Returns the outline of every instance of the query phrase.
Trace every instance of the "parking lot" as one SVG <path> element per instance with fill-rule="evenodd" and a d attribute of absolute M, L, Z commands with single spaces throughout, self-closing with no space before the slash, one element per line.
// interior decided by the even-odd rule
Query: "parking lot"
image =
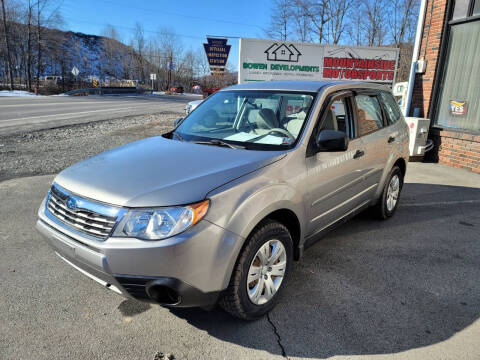
<path fill-rule="evenodd" d="M 111 291 L 107 291 L 60 260 L 34 229 L 37 208 L 53 179 L 52 175 L 15 178 L 0 182 L 0 359 L 154 359 L 162 354 L 171 354 L 177 359 L 328 358 L 374 358 L 417 359 L 480 359 L 480 262 L 480 175 L 436 164 L 409 163 L 401 206 L 393 218 L 384 222 L 374 221 L 368 213 L 362 214 L 327 236 L 307 251 L 303 261 L 295 264 L 292 277 L 281 302 L 269 316 L 254 322 L 239 321 L 217 309 L 210 312 L 198 309 L 173 310 L 124 299 Z"/>

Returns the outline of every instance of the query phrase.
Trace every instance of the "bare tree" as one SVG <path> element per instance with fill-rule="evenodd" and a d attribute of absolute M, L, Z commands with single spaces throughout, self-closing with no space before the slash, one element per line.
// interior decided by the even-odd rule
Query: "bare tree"
<path fill-rule="evenodd" d="M 353 0 L 331 0 L 327 2 L 327 10 L 329 21 L 328 23 L 329 27 L 329 33 L 331 41 L 334 45 L 338 44 L 345 30 L 346 26 L 346 18 L 348 13 L 350 9 L 353 4 Z"/>
<path fill-rule="evenodd" d="M 299 6 L 299 5 L 295 3 L 291 6 L 292 8 L 293 14 L 292 14 L 294 26 L 295 37 L 297 41 L 304 42 L 311 42 L 312 38 L 311 35 L 313 30 L 312 27 L 312 23 L 308 13 L 303 6 Z"/>
<path fill-rule="evenodd" d="M 389 5 L 392 10 L 389 22 L 392 34 L 392 38 L 395 45 L 398 46 L 405 41 L 405 37 L 415 25 L 415 18 L 416 10 L 418 6 L 418 0 L 390 0 Z"/>
<path fill-rule="evenodd" d="M 267 35 L 275 39 L 286 41 L 290 36 L 291 32 L 290 25 L 292 17 L 292 9 L 290 1 L 284 0 L 273 0 L 272 4 L 272 12 L 270 18 L 270 23 L 268 28 L 264 30 Z"/>
<path fill-rule="evenodd" d="M 161 55 L 162 53 L 163 64 L 162 68 L 163 70 L 164 88 L 168 89 L 174 81 L 176 70 L 175 72 L 175 68 L 178 64 L 182 56 L 183 50 L 183 46 L 181 41 L 174 31 L 168 28 L 163 28 L 158 31 L 157 37 L 159 44 Z"/>
<path fill-rule="evenodd" d="M 32 91 L 31 71 L 32 63 L 32 24 L 33 6 L 30 0 L 28 0 L 26 11 L 27 33 L 27 39 L 26 62 L 26 71 L 27 87 L 28 91 Z"/>
<path fill-rule="evenodd" d="M 209 74 L 210 73 L 210 69 L 207 58 L 206 56 L 203 48 L 198 48 L 195 54 L 196 62 L 196 73 L 198 77 L 201 77 Z"/>
<path fill-rule="evenodd" d="M 295 5 L 302 8 L 305 14 L 310 20 L 312 25 L 313 31 L 316 37 L 319 44 L 323 43 L 327 41 L 326 32 L 328 29 L 327 24 L 330 19 L 328 8 L 328 2 L 332 0 L 296 0 Z"/>
<path fill-rule="evenodd" d="M 13 73 L 11 55 L 9 37 L 9 35 L 7 23 L 7 17 L 4 0 L 1 0 L 2 6 L 2 16 L 3 22 L 4 38 L 6 49 L 7 64 L 9 75 L 9 84 L 10 90 L 14 90 L 14 84 Z"/>
<path fill-rule="evenodd" d="M 114 27 L 110 25 L 106 25 L 102 32 L 103 47 L 104 51 L 103 56 L 104 61 L 103 66 L 103 73 L 108 76 L 112 76 L 116 79 L 118 79 L 120 75 L 119 70 L 121 48 L 119 39 L 119 35 L 117 31 Z"/>
<path fill-rule="evenodd" d="M 356 46 L 360 46 L 364 44 L 363 39 L 363 30 L 362 25 L 363 17 L 361 12 L 357 8 L 356 11 L 352 11 L 349 23 L 346 26 L 349 37 L 352 44 Z"/>
<path fill-rule="evenodd" d="M 36 84 L 36 88 L 38 89 L 40 84 L 40 80 L 43 70 L 43 65 L 42 61 L 43 49 L 45 45 L 44 42 L 49 39 L 43 39 L 43 35 L 46 28 L 50 26 L 62 24 L 62 19 L 59 10 L 59 5 L 56 4 L 55 0 L 37 0 L 36 9 L 36 27 L 37 53 Z"/>
<path fill-rule="evenodd" d="M 135 24 L 135 28 L 133 38 L 133 47 L 136 53 L 135 56 L 137 64 L 137 69 L 141 82 L 145 80 L 144 58 L 145 44 L 146 42 L 143 28 L 142 23 L 138 22 Z"/>
<path fill-rule="evenodd" d="M 386 31 L 385 32 L 386 22 L 385 11 L 386 5 L 385 0 L 365 0 L 363 10 L 363 12 L 365 19 L 363 27 L 367 38 L 367 46 L 379 46 L 383 45 L 384 40 Z"/>

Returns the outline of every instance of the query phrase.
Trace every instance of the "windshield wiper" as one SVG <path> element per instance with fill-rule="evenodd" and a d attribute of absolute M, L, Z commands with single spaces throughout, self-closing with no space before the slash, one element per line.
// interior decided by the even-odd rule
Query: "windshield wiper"
<path fill-rule="evenodd" d="M 235 146 L 229 143 L 223 141 L 219 139 L 210 139 L 212 140 L 198 141 L 194 141 L 194 143 L 199 144 L 211 145 L 224 147 L 228 147 L 234 149 L 243 148 L 245 147 L 239 146 Z"/>
<path fill-rule="evenodd" d="M 183 142 L 184 141 L 186 140 L 178 133 L 177 132 L 173 132 L 172 135 L 176 136 L 179 140 Z"/>

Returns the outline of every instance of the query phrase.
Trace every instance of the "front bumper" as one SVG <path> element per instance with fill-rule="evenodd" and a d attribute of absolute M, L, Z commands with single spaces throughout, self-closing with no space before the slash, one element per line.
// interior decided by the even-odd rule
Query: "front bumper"
<path fill-rule="evenodd" d="M 183 307 L 196 306 L 207 306 L 215 303 L 221 291 L 227 287 L 235 260 L 234 258 L 235 250 L 244 242 L 241 237 L 207 221 L 203 220 L 183 233 L 168 239 L 157 241 L 146 241 L 133 238 L 108 238 L 104 241 L 96 241 L 72 231 L 51 219 L 45 213 L 45 202 L 40 207 L 36 227 L 62 259 L 83 273 L 104 286 L 126 297 L 132 297 L 140 300 L 156 302 L 168 305 Z M 170 301 L 162 301 L 170 296 Z"/>

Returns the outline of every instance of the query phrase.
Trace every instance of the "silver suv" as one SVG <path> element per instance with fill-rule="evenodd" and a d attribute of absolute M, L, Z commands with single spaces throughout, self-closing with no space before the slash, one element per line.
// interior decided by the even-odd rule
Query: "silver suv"
<path fill-rule="evenodd" d="M 106 287 L 125 296 L 169 306 L 189 307 L 194 306 L 209 307 L 217 303 L 233 315 L 245 319 L 254 319 L 270 311 L 278 300 L 292 270 L 293 261 L 301 259 L 303 252 L 331 228 L 370 206 L 384 219 L 393 215 L 398 204 L 408 159 L 408 128 L 396 103 L 390 92 L 375 84 L 336 82 L 265 82 L 229 87 L 211 96 L 187 117 L 176 122 L 174 130 L 161 136 L 147 138 L 103 153 L 69 167 L 57 176 L 39 210 L 37 228 L 48 240 L 61 259 Z"/>

